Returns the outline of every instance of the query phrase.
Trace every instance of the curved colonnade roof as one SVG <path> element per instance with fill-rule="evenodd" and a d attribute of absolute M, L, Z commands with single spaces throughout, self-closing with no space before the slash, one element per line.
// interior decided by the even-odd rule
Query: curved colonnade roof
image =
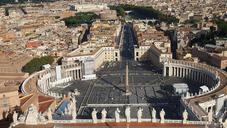
<path fill-rule="evenodd" d="M 220 86 L 217 88 L 208 93 L 201 95 L 196 96 L 185 99 L 186 102 L 192 107 L 193 107 L 193 111 L 197 111 L 196 112 L 198 116 L 199 113 L 200 117 L 207 116 L 207 112 L 206 112 L 197 104 L 200 103 L 205 102 L 211 100 L 212 100 L 223 94 L 226 95 L 227 93 L 227 74 L 226 72 L 215 67 L 204 64 L 199 64 L 195 65 L 195 63 L 179 60 L 170 60 L 170 63 L 185 64 L 190 64 L 195 66 L 201 67 L 199 68 L 208 69 L 209 67 L 210 71 L 211 71 L 215 72 L 215 76 L 216 74 L 220 79 Z"/>

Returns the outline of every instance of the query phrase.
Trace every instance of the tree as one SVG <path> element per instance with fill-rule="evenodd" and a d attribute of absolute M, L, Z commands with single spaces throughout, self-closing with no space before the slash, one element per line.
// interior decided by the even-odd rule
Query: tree
<path fill-rule="evenodd" d="M 22 70 L 23 72 L 27 72 L 31 74 L 32 73 L 37 72 L 35 71 L 39 71 L 41 70 L 43 65 L 48 64 L 52 64 L 54 62 L 54 58 L 51 56 L 46 56 L 39 58 L 35 58 L 33 59 L 24 66 L 23 66 Z"/>
<path fill-rule="evenodd" d="M 140 6 L 130 5 L 120 5 L 116 6 L 110 6 L 110 9 L 112 9 L 116 10 L 118 15 L 121 16 L 125 16 L 125 11 L 132 11 L 128 15 L 134 19 L 153 19 L 153 18 L 161 21 L 166 22 L 170 24 L 171 23 L 176 23 L 180 21 L 176 18 L 176 17 L 164 14 L 161 12 L 151 7 Z"/>
<path fill-rule="evenodd" d="M 220 37 L 227 37 L 227 22 L 226 22 L 222 20 L 218 20 L 216 21 L 218 28 L 217 36 Z"/>
<path fill-rule="evenodd" d="M 63 19 L 66 25 L 66 26 L 71 27 L 75 27 L 81 24 L 88 23 L 86 24 L 91 24 L 95 19 L 99 18 L 99 16 L 92 12 L 80 12 L 82 13 L 77 13 L 76 16 L 74 16 Z"/>

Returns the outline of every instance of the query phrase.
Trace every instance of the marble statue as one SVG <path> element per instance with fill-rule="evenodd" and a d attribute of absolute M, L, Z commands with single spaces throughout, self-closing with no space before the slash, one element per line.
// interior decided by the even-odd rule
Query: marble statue
<path fill-rule="evenodd" d="M 76 104 L 77 102 L 75 98 L 73 98 L 72 101 L 73 106 L 72 106 L 74 110 L 75 108 L 75 111 L 77 111 Z"/>
<path fill-rule="evenodd" d="M 93 123 L 97 123 L 97 112 L 95 108 L 94 108 L 92 112 L 92 117 Z"/>
<path fill-rule="evenodd" d="M 190 93 L 188 92 L 186 92 L 186 98 L 189 98 L 190 97 Z"/>
<path fill-rule="evenodd" d="M 17 123 L 18 122 L 17 117 L 18 119 L 18 114 L 15 110 L 13 113 L 13 123 Z"/>
<path fill-rule="evenodd" d="M 66 106 L 64 110 L 64 115 L 68 115 L 69 113 L 68 109 L 67 108 Z"/>
<path fill-rule="evenodd" d="M 25 122 L 27 124 L 32 125 L 36 125 L 38 122 L 38 111 L 35 105 L 31 104 L 31 105 L 28 109 L 26 118 L 24 119 L 26 119 Z"/>
<path fill-rule="evenodd" d="M 208 122 L 212 122 L 213 116 L 213 112 L 211 108 L 208 113 Z"/>
<path fill-rule="evenodd" d="M 21 114 L 18 119 L 19 122 L 24 122 L 25 120 L 25 116 L 22 114 Z"/>
<path fill-rule="evenodd" d="M 156 111 L 153 107 L 152 112 L 152 122 L 156 122 Z"/>
<path fill-rule="evenodd" d="M 72 103 L 76 104 L 77 100 L 76 102 L 75 96 L 73 99 L 72 97 Z"/>
<path fill-rule="evenodd" d="M 72 109 L 72 120 L 75 120 L 77 116 L 77 113 L 75 109 Z"/>
<path fill-rule="evenodd" d="M 184 124 L 187 123 L 188 116 L 188 112 L 185 110 L 184 109 L 183 116 L 183 122 Z"/>
<path fill-rule="evenodd" d="M 67 96 L 70 98 L 71 98 L 71 92 L 68 92 Z"/>
<path fill-rule="evenodd" d="M 76 111 L 77 111 L 76 104 L 77 101 L 76 101 L 75 97 L 73 97 L 71 102 L 70 105 L 70 114 L 72 115 L 72 119 L 76 119 L 77 114 Z"/>
<path fill-rule="evenodd" d="M 102 115 L 101 122 L 106 122 L 107 110 L 106 112 L 105 108 L 101 111 Z"/>
<path fill-rule="evenodd" d="M 120 111 L 118 107 L 115 111 L 115 120 L 116 122 L 120 122 Z"/>
<path fill-rule="evenodd" d="M 67 109 L 66 113 L 67 112 L 66 114 L 69 115 L 71 115 L 71 110 L 72 102 L 69 102 L 66 107 L 65 109 Z"/>
<path fill-rule="evenodd" d="M 80 91 L 79 93 L 78 89 L 75 89 L 74 91 L 74 95 L 77 96 L 81 95 L 80 94 Z"/>
<path fill-rule="evenodd" d="M 137 120 L 138 122 L 142 122 L 141 119 L 142 119 L 143 109 L 142 110 L 141 106 L 137 112 Z"/>
<path fill-rule="evenodd" d="M 52 121 L 52 112 L 50 108 L 48 108 L 47 116 L 49 121 Z"/>
<path fill-rule="evenodd" d="M 127 106 L 125 110 L 126 121 L 129 122 L 131 122 L 131 116 L 130 118 L 131 114 L 131 111 L 129 106 Z"/>
<path fill-rule="evenodd" d="M 45 122 L 46 120 L 42 113 L 41 112 L 38 114 L 38 118 L 39 122 Z"/>
<path fill-rule="evenodd" d="M 165 111 L 162 109 L 160 112 L 160 119 L 161 117 L 160 123 L 164 123 L 165 121 Z"/>

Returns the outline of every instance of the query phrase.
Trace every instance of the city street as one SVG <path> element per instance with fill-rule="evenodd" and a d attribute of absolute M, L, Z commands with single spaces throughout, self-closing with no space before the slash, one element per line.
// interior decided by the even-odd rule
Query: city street
<path fill-rule="evenodd" d="M 134 47 L 135 41 L 133 37 L 133 32 L 129 24 L 125 24 L 123 27 L 123 33 L 122 42 L 120 47 L 121 51 L 121 57 L 123 62 L 130 60 L 133 60 L 134 54 Z"/>

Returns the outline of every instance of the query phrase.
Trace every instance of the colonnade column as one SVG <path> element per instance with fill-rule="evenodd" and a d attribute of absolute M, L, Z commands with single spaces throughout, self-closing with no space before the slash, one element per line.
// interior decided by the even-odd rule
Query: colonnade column
<path fill-rule="evenodd" d="M 79 77 L 80 80 L 82 76 L 82 72 L 80 68 L 78 72 L 80 73 L 78 73 Z"/>
<path fill-rule="evenodd" d="M 173 76 L 176 76 L 176 71 L 174 66 L 173 69 Z"/>
<path fill-rule="evenodd" d="M 79 74 L 79 70 L 76 70 L 77 75 L 77 79 L 80 79 Z"/>
<path fill-rule="evenodd" d="M 180 67 L 179 69 L 178 67 L 179 72 L 178 70 L 179 74 L 179 77 L 181 77 L 182 72 Z"/>

